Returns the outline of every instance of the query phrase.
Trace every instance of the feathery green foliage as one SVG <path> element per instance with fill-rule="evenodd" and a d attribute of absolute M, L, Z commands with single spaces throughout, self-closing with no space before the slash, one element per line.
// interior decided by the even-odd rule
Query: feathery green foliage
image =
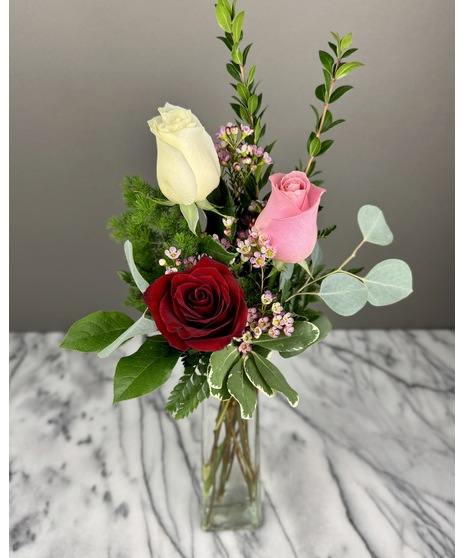
<path fill-rule="evenodd" d="M 182 216 L 178 205 L 169 206 L 164 204 L 166 199 L 159 189 L 151 186 L 138 176 L 126 176 L 121 186 L 123 198 L 127 209 L 120 217 L 113 217 L 109 220 L 108 227 L 111 231 L 111 235 L 118 243 L 129 239 L 133 245 L 134 261 L 142 276 L 150 283 L 165 273 L 165 268 L 158 263 L 160 258 L 166 258 L 163 252 L 171 246 L 181 249 L 181 259 L 198 253 L 198 238 L 190 231 L 186 222 Z M 146 307 L 141 298 L 141 294 L 129 273 L 124 271 L 119 271 L 120 277 L 129 284 L 129 294 L 126 300 L 126 305 L 134 307 L 143 312 Z"/>

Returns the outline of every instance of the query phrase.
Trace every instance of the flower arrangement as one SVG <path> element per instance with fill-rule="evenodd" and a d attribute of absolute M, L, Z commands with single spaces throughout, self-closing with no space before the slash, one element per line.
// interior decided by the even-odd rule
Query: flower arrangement
<path fill-rule="evenodd" d="M 223 500 L 235 461 L 246 484 L 249 503 L 256 504 L 252 526 L 259 523 L 258 467 L 248 424 L 255 416 L 259 392 L 269 397 L 279 393 L 294 407 L 300 401 L 290 382 L 269 358 L 273 350 L 285 358 L 294 357 L 325 338 L 331 329 L 329 319 L 314 305 L 321 302 L 345 317 L 362 309 L 367 302 L 378 307 L 397 302 L 412 293 L 412 277 L 407 263 L 396 259 L 384 260 L 362 276 L 360 269 L 346 267 L 364 243 L 388 245 L 393 237 L 380 209 L 367 204 L 357 214 L 362 240 L 337 269 L 327 269 L 322 260 L 321 243 L 336 227 L 318 230 L 317 221 L 321 198 L 326 193 L 317 177 L 316 162 L 334 143 L 322 136 L 344 121 L 334 119 L 330 107 L 352 88 L 338 82 L 363 64 L 348 60 L 354 52 L 351 33 L 342 37 L 332 32 L 334 42 L 329 42 L 330 52 L 319 51 L 325 81 L 314 91 L 321 108 L 311 105 L 317 122 L 307 141 L 308 162 L 285 172 L 273 172 L 272 151 L 274 144 L 262 145 L 266 130 L 262 96 L 257 90 L 255 65 L 247 69 L 250 45 L 242 49 L 244 12 L 237 12 L 236 1 L 217 0 L 216 17 L 231 58 L 225 66 L 233 79 L 234 95 L 231 105 L 233 120 L 220 128 L 213 141 L 192 111 L 166 103 L 148 123 L 157 141 L 157 186 L 151 186 L 139 177 L 126 177 L 122 185 L 126 211 L 108 222 L 115 240 L 123 242 L 129 270 L 118 272 L 129 287 L 128 303 L 143 314 L 136 322 L 124 313 L 97 311 L 72 325 L 60 347 L 97 354 L 105 358 L 130 338 L 141 335 L 145 337 L 137 351 L 118 360 L 114 378 L 114 403 L 145 395 L 165 384 L 179 360 L 184 368 L 168 399 L 165 409 L 177 419 L 185 418 L 209 397 L 218 400 L 212 443 L 208 446 L 203 468 L 205 508 L 202 522 L 206 529 L 212 526 L 213 508 Z M 264 195 L 268 182 L 272 190 Z"/>

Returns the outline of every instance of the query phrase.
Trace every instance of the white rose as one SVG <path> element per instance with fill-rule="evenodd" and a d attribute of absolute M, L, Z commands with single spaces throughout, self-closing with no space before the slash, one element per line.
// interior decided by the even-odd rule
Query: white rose
<path fill-rule="evenodd" d="M 155 117 L 148 122 L 150 129 L 156 135 L 158 153 L 157 162 L 157 178 L 160 189 L 169 200 L 181 205 L 190 205 L 196 202 L 202 202 L 218 186 L 221 172 L 218 157 L 212 140 L 196 116 L 189 110 L 166 103 L 164 107 L 159 109 L 160 116 Z"/>

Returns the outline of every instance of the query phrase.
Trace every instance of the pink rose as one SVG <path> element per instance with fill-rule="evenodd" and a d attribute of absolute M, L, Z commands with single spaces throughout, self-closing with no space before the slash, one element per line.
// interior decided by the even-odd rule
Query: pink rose
<path fill-rule="evenodd" d="M 312 184 L 304 172 L 294 171 L 287 174 L 277 173 L 270 176 L 272 187 L 271 195 L 265 207 L 256 220 L 255 227 L 267 234 L 270 242 L 277 250 L 275 259 L 288 263 L 296 263 L 305 259 L 312 253 L 317 237 L 317 216 L 320 199 L 325 190 Z"/>

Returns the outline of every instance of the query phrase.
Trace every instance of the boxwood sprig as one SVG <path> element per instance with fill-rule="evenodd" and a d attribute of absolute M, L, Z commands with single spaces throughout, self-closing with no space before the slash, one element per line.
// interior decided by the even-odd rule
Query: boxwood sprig
<path fill-rule="evenodd" d="M 319 50 L 319 57 L 323 67 L 324 82 L 315 88 L 315 97 L 324 104 L 321 113 L 314 105 L 310 105 L 316 117 L 315 129 L 310 133 L 307 143 L 307 149 L 309 156 L 305 171 L 309 179 L 319 173 L 314 171 L 316 163 L 315 158 L 325 153 L 332 145 L 335 140 L 329 139 L 322 141 L 321 136 L 344 121 L 343 119 L 334 120 L 329 106 L 354 87 L 346 85 L 335 88 L 336 81 L 341 79 L 359 67 L 364 65 L 360 62 L 347 62 L 347 58 L 358 50 L 350 47 L 352 43 L 352 34 L 350 33 L 341 38 L 337 33 L 331 32 L 336 42 L 328 42 L 334 56 L 323 50 Z M 323 184 L 321 180 L 311 181 L 316 185 Z"/>

